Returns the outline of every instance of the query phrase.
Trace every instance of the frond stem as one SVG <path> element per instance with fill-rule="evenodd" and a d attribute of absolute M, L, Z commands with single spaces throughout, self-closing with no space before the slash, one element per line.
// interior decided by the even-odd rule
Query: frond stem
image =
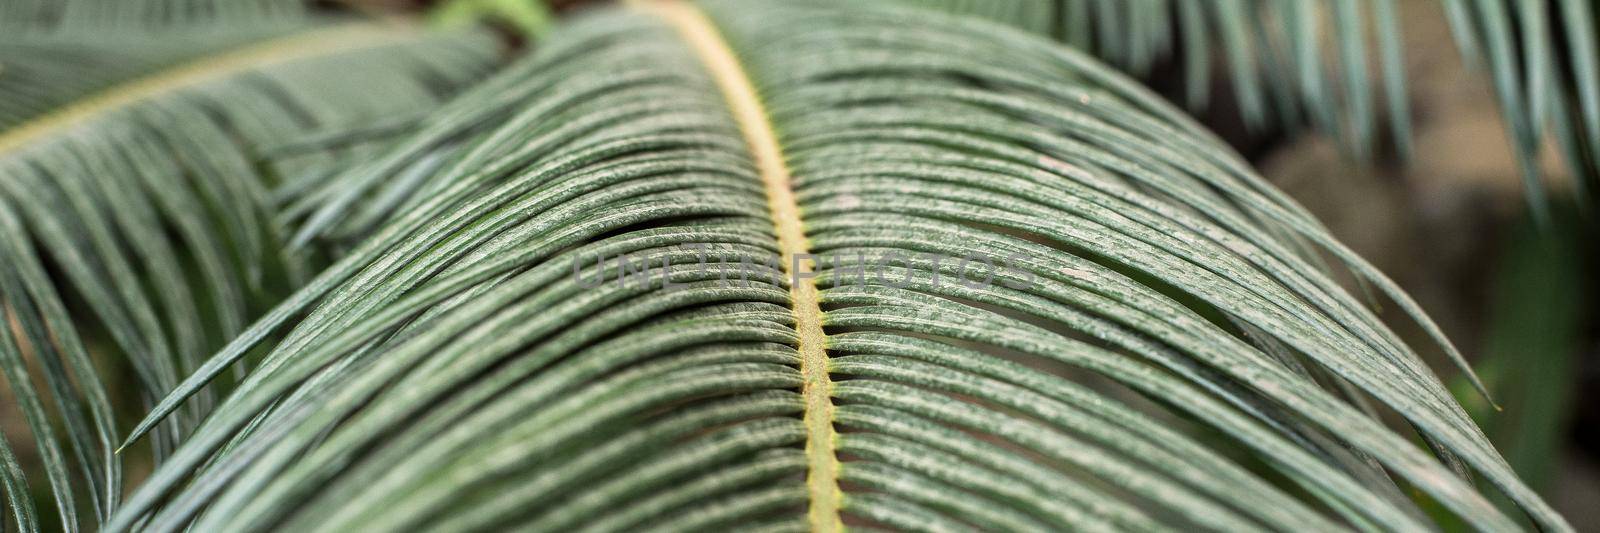
<path fill-rule="evenodd" d="M 744 137 L 762 179 L 780 248 L 782 265 L 791 282 L 790 295 L 796 322 L 805 407 L 804 423 L 807 433 L 805 452 L 807 459 L 808 520 L 813 531 L 840 531 L 842 527 L 839 511 L 842 495 L 838 485 L 839 462 L 836 455 L 831 390 L 819 292 L 813 279 L 795 274 L 814 271 L 790 174 L 775 132 L 757 92 L 735 54 L 707 16 L 689 3 L 676 0 L 652 1 L 642 0 L 631 3 L 637 8 L 661 17 L 682 35 L 717 83 Z"/>

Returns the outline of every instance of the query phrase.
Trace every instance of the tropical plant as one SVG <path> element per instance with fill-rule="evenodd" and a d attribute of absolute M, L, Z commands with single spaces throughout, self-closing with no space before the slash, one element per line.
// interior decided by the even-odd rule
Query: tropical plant
<path fill-rule="evenodd" d="M 0 347 L 7 382 L 28 425 L 63 529 L 75 530 L 81 505 L 91 504 L 98 522 L 108 517 L 123 493 L 123 458 L 111 453 L 128 426 L 228 339 L 312 272 L 319 261 L 282 244 L 296 206 L 322 193 L 327 175 L 354 160 L 368 159 L 386 142 L 393 129 L 484 74 L 495 63 L 497 45 L 487 35 L 419 33 L 413 29 L 260 13 L 253 22 L 210 20 L 159 33 L 112 24 L 94 9 L 78 8 L 75 16 L 48 17 L 0 39 L 0 96 L 5 102 L 0 167 L 1 309 L 6 317 Z M 168 455 L 216 396 L 214 388 L 154 435 L 151 452 L 158 459 Z M 19 528 L 34 529 L 34 506 L 13 461 L 4 481 Z M 91 361 L 91 338 L 110 339 L 121 359 Z M 133 392 L 113 397 L 114 375 L 131 371 Z M 81 298 L 84 313 L 99 323 L 72 319 L 72 298 Z M 159 69 L 208 52 L 214 54 L 163 71 Z M 73 483 L 70 463 L 76 463 L 82 477 Z M 139 405 L 114 405 L 123 396 Z"/>
<path fill-rule="evenodd" d="M 1452 0 L 1445 2 L 1462 53 L 1488 67 L 1509 138 L 1513 142 L 1530 204 L 1538 217 L 1548 220 L 1544 185 L 1535 159 L 1545 148 L 1546 139 L 1553 139 L 1572 176 L 1573 197 L 1582 207 L 1592 205 L 1600 188 L 1600 39 L 1596 33 L 1597 15 L 1593 3 L 1580 0 L 1509 2 Z"/>
<path fill-rule="evenodd" d="M 1309 126 L 1339 139 L 1348 155 L 1367 161 L 1383 137 L 1379 133 L 1380 114 L 1368 70 L 1380 71 L 1383 109 L 1395 151 L 1402 160 L 1410 153 L 1410 114 L 1396 0 L 1361 2 L 1306 0 L 1274 1 L 1240 0 L 1161 0 L 1142 2 L 1091 0 L 1022 0 L 1006 2 L 959 0 L 901 0 L 924 7 L 976 15 L 1014 25 L 1056 38 L 1102 59 L 1135 76 L 1147 76 L 1157 61 L 1178 51 L 1184 103 L 1192 110 L 1202 110 L 1211 103 L 1213 58 L 1220 56 L 1228 75 L 1238 112 L 1247 126 L 1259 130 L 1271 122 L 1289 131 Z M 1369 34 L 1378 47 L 1375 60 L 1369 46 Z"/>
<path fill-rule="evenodd" d="M 1401 160 L 1410 154 L 1410 121 L 1399 7 L 1395 0 L 1155 0 L 1136 2 L 1109 0 L 897 0 L 925 7 L 985 17 L 1051 36 L 1096 55 L 1134 75 L 1146 75 L 1155 61 L 1180 48 L 1186 101 L 1193 110 L 1208 104 L 1214 45 L 1221 48 L 1241 116 L 1248 126 L 1259 128 L 1273 117 L 1288 130 L 1309 126 L 1338 139 L 1347 154 L 1365 162 L 1380 139 L 1376 93 L 1381 92 L 1391 145 Z M 1552 140 L 1566 167 L 1575 200 L 1586 206 L 1595 202 L 1595 191 L 1600 190 L 1600 41 L 1594 4 L 1587 0 L 1442 0 L 1442 5 L 1461 53 L 1470 64 L 1486 67 L 1524 183 L 1527 202 L 1539 218 L 1548 222 L 1548 188 L 1536 161 Z M 1376 90 L 1371 79 L 1373 70 L 1383 79 Z"/>
<path fill-rule="evenodd" d="M 1183 112 L 1087 55 L 1009 27 L 884 2 L 646 1 L 565 18 L 518 60 L 442 105 L 436 103 L 493 66 L 494 44 L 479 34 L 419 34 L 388 28 L 299 33 L 120 86 L 78 107 L 34 110 L 0 139 L 0 356 L 37 441 L 62 527 L 76 529 L 81 484 L 103 530 L 708 529 L 833 530 L 848 526 L 912 529 L 1428 529 L 1438 520 L 1503 531 L 1528 525 L 1489 502 L 1503 494 L 1539 529 L 1571 529 L 1509 467 L 1417 353 L 1335 277 L 1347 270 L 1429 333 L 1439 350 L 1470 376 L 1462 357 L 1411 299 Z M 148 410 L 126 436 L 102 377 L 131 367 Z M 5 491 L 19 529 L 41 522 L 13 453 L 3 445 Z M 125 453 L 148 440 L 155 469 L 123 499 Z M 31 360 L 43 368 L 49 394 L 31 388 Z M 88 346 L 110 338 L 110 362 Z M 278 302 L 248 329 L 244 318 Z"/>

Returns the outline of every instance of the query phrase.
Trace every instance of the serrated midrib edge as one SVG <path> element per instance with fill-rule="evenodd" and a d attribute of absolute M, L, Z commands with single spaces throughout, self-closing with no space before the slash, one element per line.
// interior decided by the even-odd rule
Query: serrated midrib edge
<path fill-rule="evenodd" d="M 813 531 L 838 531 L 843 529 L 839 511 L 842 497 L 838 484 L 839 463 L 836 456 L 831 391 L 819 293 L 813 279 L 795 275 L 794 268 L 807 272 L 814 270 L 789 170 L 776 134 L 755 87 L 736 56 L 710 19 L 694 5 L 677 0 L 639 0 L 629 3 L 634 8 L 660 17 L 680 34 L 715 81 L 743 135 L 762 180 L 779 245 L 781 264 L 791 283 L 790 294 L 796 329 L 805 410 L 803 418 L 806 434 L 808 521 Z"/>

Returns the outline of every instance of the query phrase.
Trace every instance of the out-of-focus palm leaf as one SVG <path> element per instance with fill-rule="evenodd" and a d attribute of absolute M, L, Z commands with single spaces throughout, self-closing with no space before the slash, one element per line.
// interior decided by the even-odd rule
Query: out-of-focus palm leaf
<path fill-rule="evenodd" d="M 444 3 L 430 14 L 430 18 L 446 26 L 478 24 L 485 21 L 507 24 L 523 36 L 537 38 L 546 33 L 553 23 L 553 15 L 543 1 L 528 0 L 457 0 Z"/>
<path fill-rule="evenodd" d="M 0 33 L 0 132 L 18 125 L 28 119 L 72 103 L 95 92 L 182 61 L 305 29 L 305 24 L 274 23 L 245 25 L 211 25 L 154 32 L 108 28 L 89 28 L 69 32 L 29 33 Z"/>
<path fill-rule="evenodd" d="M 1209 105 L 1214 54 L 1221 57 L 1231 82 L 1236 105 L 1247 126 L 1260 128 L 1272 120 L 1289 130 L 1310 127 L 1336 137 L 1349 154 L 1360 159 L 1369 159 L 1383 135 L 1378 103 L 1383 102 L 1388 134 L 1401 158 L 1410 152 L 1410 111 L 1406 92 L 1398 9 L 1395 0 L 1049 0 L 897 0 L 906 3 L 994 19 L 1058 38 L 1134 75 L 1146 75 L 1157 61 L 1178 50 L 1186 102 L 1195 111 Z M 1382 73 L 1375 80 L 1368 71 Z"/>
<path fill-rule="evenodd" d="M 306 0 L 0 0 L 0 132 L 27 119 L 84 97 L 90 93 L 168 65 L 273 37 L 277 37 L 319 24 L 309 13 Z"/>
<path fill-rule="evenodd" d="M 307 253 L 287 253 L 281 238 L 287 229 L 271 189 L 322 175 L 360 155 L 373 125 L 426 110 L 487 72 L 496 60 L 497 44 L 482 33 L 426 34 L 398 26 L 307 24 L 293 35 L 176 64 L 62 103 L 0 134 L 0 323 L 0 365 L 33 433 L 63 529 L 77 530 L 80 513 L 74 485 L 86 492 L 97 524 L 112 514 L 123 492 L 122 457 L 111 454 L 128 421 L 118 419 L 102 377 L 131 371 L 144 407 L 152 405 L 258 313 L 310 272 Z M 212 392 L 158 430 L 152 443 L 156 461 L 162 460 L 207 410 Z M 148 39 L 117 42 L 154 49 L 123 48 L 127 73 L 165 61 L 139 62 L 188 43 Z M 118 351 L 109 368 L 92 362 L 84 336 L 102 329 Z M 4 479 L 19 527 L 32 530 L 34 514 L 19 481 Z M 69 71 L 57 58 L 43 58 L 32 66 Z M 29 374 L 28 357 L 43 369 L 42 389 Z"/>
<path fill-rule="evenodd" d="M 1486 338 L 1487 353 L 1480 363 L 1486 384 L 1506 406 L 1505 412 L 1497 412 L 1485 405 L 1466 402 L 1469 412 L 1480 420 L 1488 435 L 1503 451 L 1509 463 L 1535 490 L 1550 490 L 1559 474 L 1565 437 L 1571 430 L 1580 364 L 1583 353 L 1586 296 L 1594 293 L 1593 270 L 1593 232 L 1569 206 L 1555 212 L 1554 224 L 1537 224 L 1525 219 L 1500 238 L 1503 244 L 1496 264 Z"/>
<path fill-rule="evenodd" d="M 308 18 L 310 12 L 308 0 L 0 0 L 0 30 L 9 33 L 44 33 L 85 28 L 114 28 L 147 30 L 182 29 L 199 25 L 219 23 L 225 24 L 260 23 L 268 20 L 291 21 Z"/>
<path fill-rule="evenodd" d="M 1547 204 L 1544 179 L 1536 161 L 1548 140 L 1552 140 L 1574 179 L 1575 195 L 1585 208 L 1594 202 L 1595 191 L 1600 190 L 1600 39 L 1596 36 L 1597 12 L 1591 0 L 1445 0 L 1458 43 L 1469 60 L 1485 66 L 1494 86 L 1507 134 L 1513 144 L 1531 208 L 1542 219 L 1546 218 Z"/>
<path fill-rule="evenodd" d="M 349 237 L 356 247 L 204 364 L 133 431 L 139 439 L 256 347 L 271 351 L 114 516 L 108 530 L 474 530 L 515 524 L 531 530 L 703 530 L 738 524 L 769 530 L 835 529 L 843 523 L 911 529 L 1426 529 L 1412 491 L 1486 530 L 1518 527 L 1452 467 L 1475 472 L 1547 529 L 1571 529 L 1521 483 L 1417 354 L 1306 255 L 1317 248 L 1366 279 L 1437 336 L 1437 328 L 1398 290 L 1182 113 L 1088 57 L 1001 25 L 861 2 L 807 5 L 747 0 L 656 4 L 592 14 L 559 27 L 533 55 L 438 111 L 391 151 L 335 179 L 305 222 L 302 239 Z M 1437 457 L 1356 406 L 1365 398 L 1412 425 Z M 867 272 L 877 283 L 851 283 L 854 257 L 900 256 Z M 999 257 L 999 272 L 929 255 Z"/>

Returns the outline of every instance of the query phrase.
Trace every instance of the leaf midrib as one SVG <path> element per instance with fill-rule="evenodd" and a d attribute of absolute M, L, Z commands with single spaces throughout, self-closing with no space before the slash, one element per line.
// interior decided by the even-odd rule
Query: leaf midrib
<path fill-rule="evenodd" d="M 831 388 L 819 296 L 814 280 L 796 273 L 814 271 L 791 177 L 775 132 L 752 81 L 712 21 L 696 7 L 678 0 L 635 0 L 631 6 L 660 17 L 680 34 L 717 84 L 742 133 L 762 180 L 779 246 L 782 266 L 791 283 L 790 290 L 803 383 L 802 391 L 805 407 L 803 421 L 807 436 L 805 450 L 807 461 L 808 520 L 813 531 L 836 531 L 843 530 L 839 512 L 842 496 L 838 486 L 839 463 L 836 456 Z"/>

